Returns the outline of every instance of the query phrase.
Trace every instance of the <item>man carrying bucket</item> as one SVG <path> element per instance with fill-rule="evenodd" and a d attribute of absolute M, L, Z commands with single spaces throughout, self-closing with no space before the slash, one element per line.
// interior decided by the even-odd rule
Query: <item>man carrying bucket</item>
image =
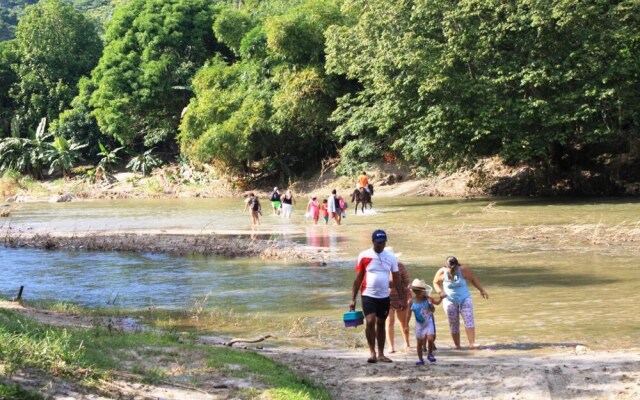
<path fill-rule="evenodd" d="M 353 284 L 350 310 L 355 310 L 357 291 L 361 291 L 362 306 L 366 321 L 365 332 L 370 352 L 369 363 L 384 362 L 393 362 L 384 355 L 385 337 L 386 339 L 385 321 L 388 315 L 390 307 L 389 288 L 389 274 L 392 273 L 394 285 L 399 295 L 404 298 L 406 288 L 402 287 L 396 256 L 385 249 L 388 235 L 382 230 L 375 230 L 372 235 L 373 247 L 360 253 L 356 266 L 356 277 Z M 376 351 L 376 339 L 377 343 L 377 354 Z M 405 306 L 400 309 L 404 310 Z"/>

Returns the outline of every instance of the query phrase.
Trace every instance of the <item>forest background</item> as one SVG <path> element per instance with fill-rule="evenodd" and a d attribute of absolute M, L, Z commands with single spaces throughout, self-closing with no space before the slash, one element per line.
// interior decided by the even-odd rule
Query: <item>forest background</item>
<path fill-rule="evenodd" d="M 452 1 L 420 0 L 217 0 L 3 0 L 0 6 L 0 173 L 6 175 L 75 176 L 94 180 L 124 167 L 145 173 L 167 162 L 252 182 L 288 182 L 320 170 L 323 160 L 339 158 L 338 173 L 350 176 L 376 162 L 403 164 L 420 176 L 472 166 L 480 159 L 498 158 L 507 166 L 528 166 L 528 194 L 640 194 L 640 0 L 474 0 Z"/>

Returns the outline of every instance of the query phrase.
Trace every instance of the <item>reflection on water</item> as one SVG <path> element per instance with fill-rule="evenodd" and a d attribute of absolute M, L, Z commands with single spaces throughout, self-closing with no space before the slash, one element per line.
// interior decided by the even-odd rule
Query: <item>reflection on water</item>
<path fill-rule="evenodd" d="M 640 234 L 640 204 L 636 201 L 555 201 L 520 199 L 486 200 L 403 198 L 376 200 L 376 213 L 356 217 L 351 210 L 343 226 L 312 225 L 299 206 L 290 221 L 266 214 L 259 229 L 253 231 L 240 201 L 203 199 L 87 202 L 63 204 L 22 204 L 12 211 L 12 227 L 74 231 L 106 229 L 183 229 L 206 234 L 216 230 L 250 232 L 256 237 L 290 241 L 331 249 L 335 257 L 325 265 L 243 258 L 181 257 L 148 254 L 60 252 L 0 248 L 0 293 L 10 298 L 24 284 L 26 299 L 43 298 L 71 301 L 90 306 L 103 306 L 117 296 L 117 305 L 124 308 L 156 307 L 182 310 L 211 293 L 208 306 L 232 309 L 241 313 L 260 313 L 278 319 L 293 315 L 328 318 L 337 324 L 348 306 L 355 256 L 370 245 L 371 231 L 381 227 L 388 232 L 390 244 L 408 267 L 411 277 L 431 281 L 436 270 L 451 253 L 474 271 L 492 297 L 487 301 L 474 294 L 479 343 L 542 343 L 557 344 L 582 342 L 601 347 L 640 346 L 640 320 L 634 316 L 640 297 L 637 287 L 640 275 L 638 238 Z M 439 308 L 435 315 L 441 333 L 447 332 L 444 313 Z M 449 340 L 445 334 L 438 340 Z"/>

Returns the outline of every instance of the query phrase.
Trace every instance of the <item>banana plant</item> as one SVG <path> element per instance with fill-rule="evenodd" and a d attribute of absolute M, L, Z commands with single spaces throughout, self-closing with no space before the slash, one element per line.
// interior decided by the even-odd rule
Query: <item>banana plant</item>
<path fill-rule="evenodd" d="M 121 158 L 116 154 L 125 147 L 119 147 L 112 150 L 108 150 L 100 141 L 99 144 L 100 152 L 96 154 L 103 157 L 99 160 L 98 166 L 100 167 L 106 172 L 111 172 L 114 166 Z"/>
<path fill-rule="evenodd" d="M 27 173 L 36 178 L 42 178 L 42 170 L 44 166 L 48 161 L 48 153 L 52 150 L 53 143 L 47 141 L 53 134 L 46 132 L 46 118 L 42 118 L 33 136 L 28 138 L 22 138 L 17 135 L 11 137 L 5 138 L 0 141 L 0 170 L 13 169 L 22 173 Z"/>
<path fill-rule="evenodd" d="M 70 140 L 66 140 L 63 136 L 57 136 L 54 140 L 52 145 L 47 154 L 48 161 L 50 162 L 49 174 L 52 174 L 56 169 L 60 170 L 66 179 L 68 172 L 75 164 L 77 160 L 81 159 L 81 154 L 79 150 L 87 146 L 87 144 L 77 144 Z"/>
<path fill-rule="evenodd" d="M 159 158 L 152 154 L 153 149 L 150 149 L 145 152 L 137 156 L 133 157 L 127 165 L 126 168 L 130 168 L 134 172 L 141 171 L 144 176 L 148 175 L 152 169 L 158 166 L 162 163 Z"/>

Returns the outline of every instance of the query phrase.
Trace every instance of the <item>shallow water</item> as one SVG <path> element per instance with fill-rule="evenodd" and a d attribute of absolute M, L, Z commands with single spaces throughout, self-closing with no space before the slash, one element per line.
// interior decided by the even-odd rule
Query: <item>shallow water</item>
<path fill-rule="evenodd" d="M 447 255 L 455 255 L 474 271 L 492 298 L 484 301 L 473 288 L 478 340 L 481 344 L 516 342 L 531 347 L 582 342 L 600 348 L 639 347 L 640 320 L 635 313 L 640 300 L 640 247 L 637 239 L 640 226 L 640 202 L 628 200 L 572 200 L 399 198 L 375 200 L 375 212 L 355 216 L 351 208 L 343 226 L 313 226 L 301 216 L 303 207 L 298 205 L 291 222 L 269 214 L 264 201 L 265 216 L 259 231 L 276 238 L 332 248 L 335 258 L 326 265 L 279 262 L 251 258 L 181 257 L 153 254 L 57 252 L 42 250 L 0 248 L 0 293 L 10 298 L 24 284 L 26 299 L 51 299 L 71 301 L 93 307 L 115 304 L 124 309 L 187 309 L 210 293 L 206 307 L 230 309 L 243 315 L 259 314 L 275 320 L 296 317 L 325 318 L 337 325 L 348 305 L 356 255 L 370 245 L 370 233 L 377 228 L 387 229 L 390 245 L 410 269 L 411 278 L 430 280 Z M 250 231 L 250 222 L 241 202 L 232 200 L 193 199 L 185 200 L 139 200 L 17 205 L 10 220 L 0 221 L 15 228 L 77 232 L 92 230 L 187 230 L 200 233 Z M 440 335 L 448 334 L 442 309 L 436 313 Z"/>

